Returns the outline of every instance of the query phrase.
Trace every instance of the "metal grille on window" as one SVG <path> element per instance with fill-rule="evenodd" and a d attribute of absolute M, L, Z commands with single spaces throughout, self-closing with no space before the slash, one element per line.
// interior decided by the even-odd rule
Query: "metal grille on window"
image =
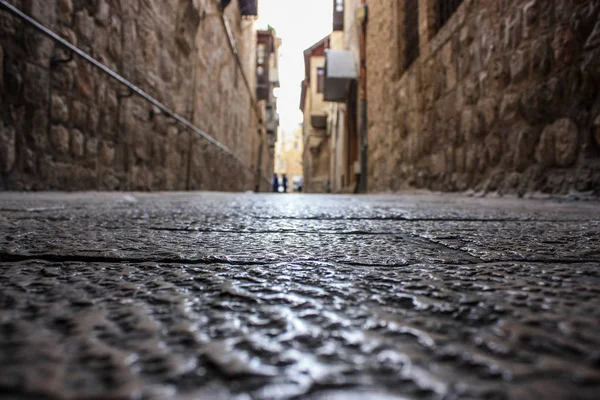
<path fill-rule="evenodd" d="M 404 36 L 405 44 L 405 69 L 408 69 L 419 56 L 419 15 L 418 0 L 407 0 L 404 2 L 405 6 L 405 17 L 404 24 L 405 38 Z"/>
<path fill-rule="evenodd" d="M 447 23 L 447 22 L 456 11 L 462 2 L 464 0 L 439 0 L 438 5 L 439 3 L 438 22 L 438 30 Z"/>

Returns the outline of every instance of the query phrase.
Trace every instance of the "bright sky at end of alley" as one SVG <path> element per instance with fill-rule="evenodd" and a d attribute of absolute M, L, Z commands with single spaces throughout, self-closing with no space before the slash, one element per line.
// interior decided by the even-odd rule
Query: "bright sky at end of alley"
<path fill-rule="evenodd" d="M 286 131 L 291 131 L 297 128 L 302 121 L 302 114 L 299 109 L 301 82 L 304 76 L 304 68 L 303 51 L 330 33 L 332 29 L 332 4 L 330 0 L 259 0 L 259 18 L 255 27 L 262 29 L 270 25 L 276 30 L 277 34 L 282 40 L 281 54 L 279 71 L 281 87 L 278 93 L 278 111 L 280 115 L 281 128 Z"/>

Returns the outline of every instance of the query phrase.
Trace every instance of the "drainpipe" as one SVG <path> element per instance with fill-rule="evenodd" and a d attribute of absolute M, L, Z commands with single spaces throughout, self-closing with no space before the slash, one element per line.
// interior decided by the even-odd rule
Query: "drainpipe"
<path fill-rule="evenodd" d="M 366 39 L 368 15 L 368 7 L 365 0 L 361 0 L 361 10 L 359 14 L 359 18 L 361 22 L 360 49 L 360 97 L 361 119 L 361 125 L 360 129 L 361 135 L 361 158 L 360 171 L 359 192 L 363 193 L 367 193 L 367 152 L 368 148 L 367 135 L 368 118 L 367 113 L 367 75 L 366 52 Z"/>

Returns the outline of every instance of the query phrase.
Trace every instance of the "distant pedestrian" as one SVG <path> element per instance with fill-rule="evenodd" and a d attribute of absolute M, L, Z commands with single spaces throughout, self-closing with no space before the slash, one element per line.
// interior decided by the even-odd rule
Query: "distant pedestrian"
<path fill-rule="evenodd" d="M 273 175 L 272 184 L 272 190 L 274 193 L 278 193 L 279 189 L 279 182 L 278 175 L 276 174 Z"/>
<path fill-rule="evenodd" d="M 283 173 L 282 178 L 283 193 L 287 193 L 288 181 L 288 179 L 285 173 L 284 175 Z"/>

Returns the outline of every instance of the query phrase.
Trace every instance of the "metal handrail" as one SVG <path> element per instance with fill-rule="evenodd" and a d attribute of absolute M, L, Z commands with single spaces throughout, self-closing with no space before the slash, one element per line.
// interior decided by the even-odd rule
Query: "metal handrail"
<path fill-rule="evenodd" d="M 256 175 L 255 171 L 243 163 L 241 159 L 226 146 L 205 132 L 188 120 L 176 113 L 141 89 L 120 75 L 61 37 L 11 4 L 6 0 L 0 0 L 0 5 L 6 8 L 9 12 L 23 20 L 59 44 L 63 46 L 73 53 L 86 61 L 120 83 L 125 86 L 130 90 L 161 110 L 162 113 L 174 119 L 206 140 L 217 147 L 230 156 L 242 166 L 251 172 Z M 262 176 L 263 180 L 270 184 L 269 180 Z"/>

